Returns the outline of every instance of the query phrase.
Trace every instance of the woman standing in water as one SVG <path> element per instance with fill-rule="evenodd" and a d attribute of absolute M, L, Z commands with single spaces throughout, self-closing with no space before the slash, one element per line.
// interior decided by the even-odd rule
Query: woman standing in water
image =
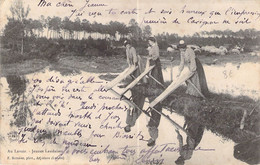
<path fill-rule="evenodd" d="M 155 65 L 151 72 L 151 76 L 154 78 L 149 78 L 148 81 L 148 90 L 153 91 L 158 91 L 158 89 L 162 89 L 160 90 L 163 91 L 162 85 L 164 85 L 164 82 L 162 72 L 161 65 L 159 57 L 159 48 L 157 44 L 156 40 L 153 36 L 148 39 L 148 43 L 150 47 L 149 52 L 148 58 L 149 62 L 148 63 L 150 66 Z M 151 112 L 151 117 L 148 124 L 148 130 L 151 137 L 148 141 L 148 146 L 152 146 L 155 145 L 155 142 L 158 137 L 158 128 L 160 121 L 161 115 L 153 110 Z M 159 96 L 160 93 L 156 92 L 157 93 L 154 93 L 148 97 L 150 103 L 151 102 L 155 99 L 155 98 Z M 157 111 L 161 112 L 162 111 L 162 107 L 161 103 L 159 103 L 154 107 Z"/>
<path fill-rule="evenodd" d="M 183 69 L 185 64 L 188 66 L 189 71 L 194 73 L 192 77 L 190 79 L 191 83 L 188 83 L 186 93 L 197 97 L 201 96 L 199 92 L 197 91 L 199 91 L 205 96 L 207 96 L 209 92 L 208 89 L 205 75 L 203 67 L 201 63 L 197 57 L 195 55 L 194 51 L 190 48 L 187 47 L 187 46 L 182 39 L 177 47 L 180 51 L 181 62 L 180 63 L 179 68 L 179 72 L 177 75 L 177 77 L 179 77 Z M 197 88 L 196 90 L 194 87 L 194 85 Z"/>
<path fill-rule="evenodd" d="M 151 37 L 148 39 L 149 47 L 150 45 L 148 57 L 147 67 L 155 65 L 150 74 L 154 78 L 149 78 L 147 83 L 146 86 L 147 87 L 146 91 L 149 91 L 148 97 L 149 101 L 150 102 L 154 100 L 160 93 L 158 92 L 154 92 L 159 90 L 162 91 L 162 85 L 164 84 L 159 56 L 159 48 L 156 41 L 154 37 Z M 151 137 L 148 141 L 148 146 L 152 146 L 155 145 L 155 142 L 158 137 L 158 128 L 160 121 L 161 115 L 153 110 L 151 112 L 151 117 L 148 124 L 148 130 Z M 139 109 L 134 108 L 132 112 L 132 116 L 130 111 L 128 111 L 126 123 L 127 123 L 127 127 L 126 125 L 125 130 L 127 132 L 131 131 L 131 127 L 135 125 L 137 119 L 140 115 L 140 111 L 137 110 Z M 131 89 L 134 104 L 135 103 L 141 110 L 143 107 L 146 95 L 136 88 L 135 87 Z M 132 63 L 136 65 L 137 60 L 136 62 L 134 55 L 133 58 L 131 52 L 136 52 L 131 48 L 130 47 L 130 43 L 129 45 L 126 41 L 126 52 L 129 64 L 132 65 Z M 159 102 L 154 108 L 158 111 L 161 112 L 162 110 L 162 106 Z"/>
<path fill-rule="evenodd" d="M 141 62 L 140 57 L 136 54 L 136 50 L 135 49 L 132 45 L 131 41 L 127 40 L 124 43 L 125 49 L 126 47 L 126 52 L 127 62 L 129 66 L 129 68 L 134 66 L 138 66 L 138 67 L 132 74 L 132 76 L 136 78 L 137 77 L 140 75 L 143 69 L 141 67 Z M 129 110 L 127 111 L 127 115 L 126 122 L 127 126 L 124 128 L 125 132 L 130 132 L 132 127 L 135 125 L 136 121 L 140 115 L 142 113 L 136 108 L 131 109 L 133 110 Z M 145 96 L 139 93 L 139 92 L 135 87 L 131 89 L 130 89 L 133 100 L 134 103 L 141 109 L 142 109 L 144 104 L 145 98 Z"/>

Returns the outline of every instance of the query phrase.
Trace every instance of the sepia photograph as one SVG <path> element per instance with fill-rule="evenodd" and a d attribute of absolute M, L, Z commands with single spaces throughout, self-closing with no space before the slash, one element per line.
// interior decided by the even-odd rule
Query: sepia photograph
<path fill-rule="evenodd" d="M 17 164 L 82 165 L 227 165 L 251 165 L 260 164 L 260 0 L 156 0 L 152 1 L 144 0 L 0 0 L 0 164 L 7 165 Z"/>

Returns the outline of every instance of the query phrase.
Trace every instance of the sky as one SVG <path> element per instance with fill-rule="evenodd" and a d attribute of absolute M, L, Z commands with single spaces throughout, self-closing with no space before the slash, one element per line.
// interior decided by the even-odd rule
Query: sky
<path fill-rule="evenodd" d="M 54 16 L 58 16 L 62 18 L 72 15 L 70 19 L 73 20 L 78 17 L 82 20 L 86 19 L 92 22 L 94 21 L 105 24 L 111 21 L 116 21 L 123 22 L 127 25 L 133 17 L 143 27 L 147 25 L 151 26 L 153 35 L 164 32 L 172 33 L 176 33 L 180 35 L 191 35 L 197 32 L 216 30 L 224 30 L 229 29 L 233 31 L 237 31 L 241 29 L 255 28 L 255 29 L 260 30 L 260 0 L 198 0 L 152 0 L 154 1 L 146 0 L 49 0 L 45 0 L 46 4 L 44 7 L 39 7 L 38 5 L 41 0 L 27 0 L 23 2 L 25 6 L 29 5 L 30 9 L 29 18 L 38 19 L 41 15 L 53 17 Z M 11 14 L 9 10 L 15 0 L 0 0 L 1 9 L 0 14 L 1 20 L 0 29 L 3 29 L 7 21 L 7 16 Z M 64 4 L 70 4 L 74 7 L 68 7 L 58 6 L 63 3 Z M 247 14 L 240 15 L 236 15 L 244 11 Z M 224 20 L 228 21 L 229 23 L 222 24 Z M 102 15 L 95 15 L 99 12 Z M 75 16 L 78 14 L 83 14 L 80 16 Z M 47 6 L 48 2 L 52 5 Z M 96 8 L 92 6 L 96 4 Z"/>

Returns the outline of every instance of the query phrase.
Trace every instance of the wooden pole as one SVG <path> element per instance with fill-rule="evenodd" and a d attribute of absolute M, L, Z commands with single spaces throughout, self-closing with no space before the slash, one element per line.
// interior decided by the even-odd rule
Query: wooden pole
<path fill-rule="evenodd" d="M 171 83 L 173 80 L 173 62 L 171 60 L 171 68 L 170 72 L 171 76 Z"/>
<path fill-rule="evenodd" d="M 167 115 L 163 113 L 158 111 L 154 108 L 151 107 L 149 107 L 157 113 L 163 116 L 175 126 L 176 128 L 181 130 L 185 133 L 186 133 L 187 136 L 189 136 L 189 133 L 182 127 L 174 121 Z"/>

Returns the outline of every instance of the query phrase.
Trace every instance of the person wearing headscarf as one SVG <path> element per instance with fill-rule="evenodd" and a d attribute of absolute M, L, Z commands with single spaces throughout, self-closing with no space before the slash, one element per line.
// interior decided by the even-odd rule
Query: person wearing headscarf
<path fill-rule="evenodd" d="M 187 84 L 187 88 L 186 93 L 191 95 L 199 97 L 201 96 L 199 92 L 197 91 L 198 89 L 204 96 L 207 96 L 209 92 L 203 67 L 201 63 L 197 57 L 196 56 L 194 51 L 185 44 L 183 40 L 181 40 L 177 46 L 177 47 L 180 51 L 181 63 L 180 61 L 179 70 L 177 77 L 179 77 L 183 69 L 185 64 L 188 66 L 189 71 L 194 73 L 192 77 L 190 79 L 197 89 L 195 89 L 193 85 L 189 83 Z"/>

